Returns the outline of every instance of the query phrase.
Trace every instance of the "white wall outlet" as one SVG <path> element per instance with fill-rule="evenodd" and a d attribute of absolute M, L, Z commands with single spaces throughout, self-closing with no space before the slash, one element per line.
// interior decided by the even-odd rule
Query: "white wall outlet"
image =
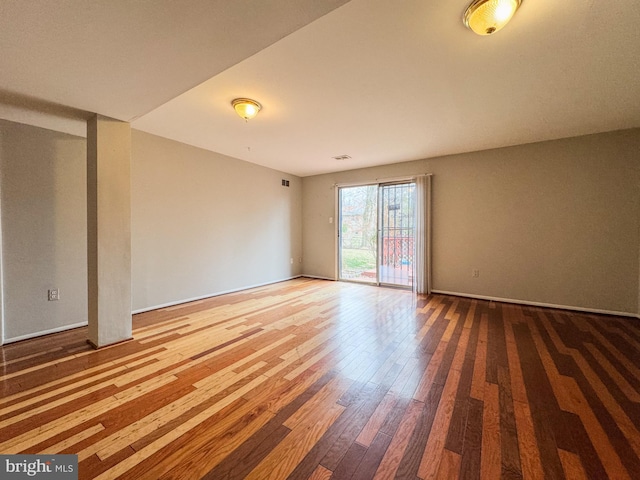
<path fill-rule="evenodd" d="M 473 269 L 472 272 L 472 277 L 477 278 L 479 277 L 479 270 L 477 269 Z"/>
<path fill-rule="evenodd" d="M 329 224 L 332 224 L 333 222 L 333 217 L 329 217 Z"/>
<path fill-rule="evenodd" d="M 294 260 L 293 258 L 292 258 L 290 258 L 290 264 L 292 264 L 293 266 Z"/>
<path fill-rule="evenodd" d="M 55 288 L 56 289 L 49 289 L 48 292 L 48 301 L 55 301 L 60 300 L 60 294 L 59 289 Z"/>

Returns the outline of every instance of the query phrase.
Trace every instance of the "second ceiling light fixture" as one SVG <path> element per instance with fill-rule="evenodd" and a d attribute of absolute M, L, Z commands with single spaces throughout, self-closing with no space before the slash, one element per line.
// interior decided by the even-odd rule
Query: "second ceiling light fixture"
<path fill-rule="evenodd" d="M 521 4 L 522 0 L 474 0 L 468 7 L 464 14 L 463 21 L 466 26 L 479 35 L 490 35 L 502 29 L 511 19 Z"/>
<path fill-rule="evenodd" d="M 256 101 L 251 99 L 245 98 L 237 98 L 231 101 L 233 107 L 238 115 L 246 121 L 255 117 L 261 109 L 263 107 Z"/>

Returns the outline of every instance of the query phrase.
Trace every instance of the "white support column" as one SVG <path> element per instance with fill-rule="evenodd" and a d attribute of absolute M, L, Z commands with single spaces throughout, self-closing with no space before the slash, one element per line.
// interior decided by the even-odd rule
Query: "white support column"
<path fill-rule="evenodd" d="M 4 269 L 3 264 L 4 254 L 2 228 L 2 213 L 1 196 L 2 192 L 1 187 L 1 181 L 0 184 L 0 346 L 4 344 L 4 322 L 5 324 L 4 315 L 4 275 L 3 273 Z M 3 147 L 2 149 L 3 135 L 1 130 L 0 133 L 0 155 L 2 155 Z M 2 158 L 0 158 L 0 165 L 2 162 Z M 0 171 L 0 180 L 2 175 Z"/>
<path fill-rule="evenodd" d="M 132 339 L 131 290 L 131 213 L 130 209 L 131 193 L 130 168 L 131 152 L 131 129 L 128 123 L 97 115 L 87 121 L 87 196 L 88 304 L 89 342 L 96 348 Z"/>

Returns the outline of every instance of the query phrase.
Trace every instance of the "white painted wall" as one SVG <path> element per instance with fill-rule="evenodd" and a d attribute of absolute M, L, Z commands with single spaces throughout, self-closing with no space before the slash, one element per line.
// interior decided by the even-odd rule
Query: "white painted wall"
<path fill-rule="evenodd" d="M 0 120 L 0 179 L 2 231 L 2 247 L 4 319 L 4 339 L 9 341 L 67 328 L 87 322 L 86 205 L 86 140 L 82 138 L 43 129 Z M 52 302 L 47 300 L 47 291 L 54 287 L 60 288 L 61 300 Z"/>
<path fill-rule="evenodd" d="M 133 310 L 137 311 L 294 277 L 301 273 L 301 180 L 297 177 L 139 131 L 132 130 L 132 268 Z M 289 179 L 290 187 L 281 187 L 281 179 Z"/>
<path fill-rule="evenodd" d="M 639 310 L 640 180 L 640 129 L 629 130 L 512 147 L 303 178 L 303 250 L 305 274 L 333 278 L 335 262 L 335 225 L 329 224 L 328 218 L 335 215 L 334 184 L 433 172 L 433 281 L 435 290 L 565 306 L 636 314 Z M 480 278 L 471 278 L 472 269 L 480 269 Z"/>

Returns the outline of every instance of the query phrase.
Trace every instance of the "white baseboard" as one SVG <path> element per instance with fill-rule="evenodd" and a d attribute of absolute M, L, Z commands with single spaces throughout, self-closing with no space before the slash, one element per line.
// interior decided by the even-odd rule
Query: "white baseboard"
<path fill-rule="evenodd" d="M 324 280 L 332 281 L 336 281 L 338 279 L 326 277 L 313 275 L 303 274 L 300 276 L 307 278 L 317 279 Z"/>
<path fill-rule="evenodd" d="M 3 343 L 7 344 L 29 339 L 46 335 L 56 333 L 81 327 L 88 325 L 88 322 L 79 322 L 81 323 L 72 324 L 45 330 L 33 333 L 26 334 L 11 338 L 4 338 Z"/>
<path fill-rule="evenodd" d="M 242 287 L 218 292 L 190 298 L 174 301 L 156 306 L 146 307 L 132 311 L 132 314 L 137 314 L 169 307 L 213 297 L 231 293 L 235 293 L 237 292 L 269 285 L 301 277 L 304 275 L 297 275 L 290 277 L 271 281 Z"/>
<path fill-rule="evenodd" d="M 591 313 L 628 317 L 640 319 L 640 314 L 600 309 L 586 308 L 574 306 L 553 304 L 541 302 L 536 302 L 514 299 L 439 290 L 431 290 L 433 294 L 449 295 L 470 298 L 508 303 L 534 306 Z M 282 279 L 219 292 L 177 301 L 151 307 L 136 310 L 131 313 L 135 314 L 160 309 L 203 299 L 260 287 L 298 278 L 302 277 L 332 281 L 337 281 L 332 278 L 303 274 Z M 11 338 L 4 338 L 2 344 L 8 344 L 20 341 L 82 327 L 88 325 L 88 322 L 82 322 L 74 324 L 67 325 Z"/>
<path fill-rule="evenodd" d="M 509 303 L 534 306 L 583 312 L 627 317 L 640 318 L 640 314 L 625 312 L 597 309 L 565 305 L 552 304 L 540 302 L 536 302 L 521 300 L 479 295 L 464 293 L 439 290 L 432 290 L 431 293 L 464 297 L 485 300 L 495 301 L 505 303 Z"/>

